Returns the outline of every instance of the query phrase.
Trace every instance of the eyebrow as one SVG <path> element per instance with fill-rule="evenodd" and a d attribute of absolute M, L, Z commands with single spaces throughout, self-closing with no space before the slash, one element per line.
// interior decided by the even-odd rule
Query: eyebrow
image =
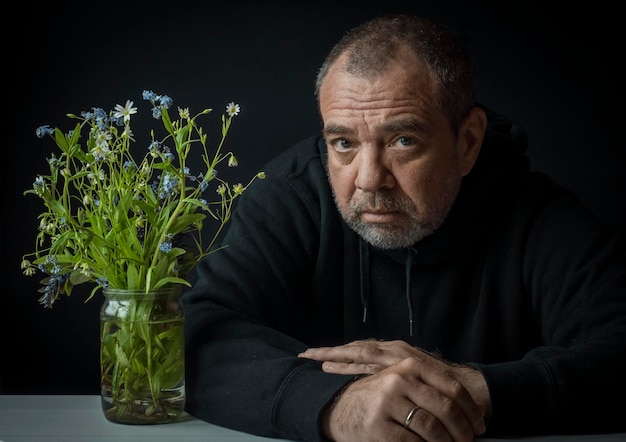
<path fill-rule="evenodd" d="M 395 120 L 383 125 L 383 130 L 386 132 L 426 132 L 427 130 L 426 125 L 414 118 L 405 118 L 401 119 Z"/>
<path fill-rule="evenodd" d="M 326 137 L 330 135 L 349 135 L 354 134 L 353 130 L 347 127 L 342 125 L 331 124 L 326 126 L 323 129 L 323 135 Z"/>
<path fill-rule="evenodd" d="M 423 133 L 428 131 L 426 125 L 414 118 L 405 118 L 388 122 L 382 126 L 382 130 L 387 133 L 408 132 L 419 132 Z M 355 131 L 346 126 L 337 124 L 329 124 L 323 128 L 323 134 L 326 138 L 331 135 L 353 135 Z"/>

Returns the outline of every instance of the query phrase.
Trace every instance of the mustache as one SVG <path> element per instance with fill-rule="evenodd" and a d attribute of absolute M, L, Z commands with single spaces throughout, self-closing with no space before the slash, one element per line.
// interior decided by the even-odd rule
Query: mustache
<path fill-rule="evenodd" d="M 401 211 L 402 212 L 411 211 L 415 209 L 413 203 L 407 199 L 393 194 L 380 192 L 374 192 L 372 193 L 365 193 L 357 197 L 352 198 L 349 203 L 349 208 L 351 212 L 358 213 L 369 210 Z"/>

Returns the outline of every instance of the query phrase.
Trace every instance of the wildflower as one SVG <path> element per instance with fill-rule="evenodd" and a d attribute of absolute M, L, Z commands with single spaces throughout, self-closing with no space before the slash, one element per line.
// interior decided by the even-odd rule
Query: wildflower
<path fill-rule="evenodd" d="M 235 102 L 230 102 L 226 107 L 226 112 L 229 117 L 232 117 L 238 115 L 240 111 L 240 107 L 239 105 L 234 103 Z"/>
<path fill-rule="evenodd" d="M 100 143 L 97 142 L 95 147 L 93 148 L 91 152 L 94 157 L 96 161 L 101 161 L 105 160 L 110 153 L 111 152 L 106 141 L 102 141 L 102 138 Z"/>
<path fill-rule="evenodd" d="M 53 154 L 52 155 L 50 159 L 47 159 L 51 169 L 51 170 L 55 170 L 59 168 L 60 164 L 60 162 L 58 158 Z"/>
<path fill-rule="evenodd" d="M 125 106 L 122 106 L 118 104 L 115 107 L 115 112 L 114 116 L 117 118 L 123 117 L 124 122 L 130 121 L 130 115 L 137 113 L 137 108 L 133 106 L 134 102 L 130 100 L 127 100 Z"/>
<path fill-rule="evenodd" d="M 65 282 L 69 279 L 69 274 L 63 274 L 61 275 L 53 275 L 43 280 L 44 287 L 40 290 L 44 294 L 39 298 L 39 302 L 45 307 L 48 308 L 52 308 L 53 303 L 55 302 L 59 295 L 63 290 L 63 286 Z"/>
<path fill-rule="evenodd" d="M 159 141 L 152 141 L 149 146 L 148 149 L 150 153 L 151 156 L 155 158 L 158 157 L 161 150 L 161 142 Z"/>
<path fill-rule="evenodd" d="M 172 249 L 172 242 L 170 241 L 164 241 L 159 244 L 159 248 L 162 252 L 167 253 L 171 251 Z"/>
<path fill-rule="evenodd" d="M 152 114 L 154 119 L 160 119 L 162 115 L 161 110 L 156 106 L 152 108 Z"/>
<path fill-rule="evenodd" d="M 81 263 L 79 267 L 80 271 L 81 274 L 86 277 L 89 278 L 91 277 L 91 273 L 89 267 L 89 265 L 85 263 Z"/>
<path fill-rule="evenodd" d="M 163 109 L 168 109 L 172 106 L 173 102 L 172 98 L 166 95 L 159 95 L 157 98 L 159 102 L 159 107 Z"/>
<path fill-rule="evenodd" d="M 106 148 L 108 147 L 108 143 L 112 138 L 112 137 L 111 133 L 107 130 L 98 130 L 96 134 L 95 140 L 98 147 Z"/>
<path fill-rule="evenodd" d="M 178 110 L 180 118 L 182 118 L 188 120 L 190 119 L 190 113 L 189 108 L 185 108 L 183 109 L 179 107 Z"/>
<path fill-rule="evenodd" d="M 170 233 L 164 236 L 167 238 L 159 244 L 159 248 L 162 252 L 167 253 L 171 251 L 173 246 L 172 242 L 172 238 L 174 237 L 174 235 Z"/>
<path fill-rule="evenodd" d="M 51 135 L 54 133 L 54 129 L 53 129 L 48 125 L 44 125 L 46 126 L 41 126 L 36 129 L 36 135 L 38 138 L 42 138 L 46 135 Z"/>
<path fill-rule="evenodd" d="M 153 91 L 149 90 L 144 90 L 142 94 L 142 98 L 147 101 L 152 101 L 156 98 L 156 94 Z"/>
<path fill-rule="evenodd" d="M 107 278 L 103 277 L 104 278 L 97 278 L 95 282 L 100 286 L 101 286 L 104 288 L 108 288 L 109 286 L 109 282 Z"/>
<path fill-rule="evenodd" d="M 138 112 L 131 99 L 107 112 L 100 106 L 68 117 L 81 121 L 65 133 L 49 126 L 39 126 L 35 132 L 40 139 L 50 134 L 62 152 L 47 159 L 51 175 L 37 175 L 31 188 L 24 193 L 40 197 L 45 207 L 39 218 L 35 252 L 24 256 L 21 264 L 23 273 L 29 276 L 41 271 L 47 275 L 42 281 L 40 303 L 50 308 L 60 294 L 69 294 L 74 285 L 86 282 L 95 283 L 96 288 L 133 288 L 148 289 L 153 287 L 181 283 L 192 268 L 205 256 L 210 253 L 221 229 L 228 220 L 234 201 L 248 187 L 240 183 L 234 186 L 217 177 L 217 169 L 222 161 L 232 168 L 239 163 L 234 153 L 221 150 L 233 116 L 240 112 L 240 106 L 231 101 L 222 117 L 222 137 L 213 155 L 207 145 L 207 134 L 197 123 L 196 119 L 211 112 L 208 108 L 192 117 L 189 108 L 177 107 L 177 119 L 173 119 L 168 110 L 174 105 L 171 97 L 144 90 L 141 97 L 151 103 L 152 116 L 163 121 L 162 136 L 152 130 L 148 147 L 140 158 L 134 158 L 131 149 L 134 136 L 130 126 L 131 116 Z M 204 218 L 209 215 L 221 222 L 207 246 L 203 244 L 201 232 Z M 201 196 L 213 182 L 219 196 L 216 201 L 208 201 Z M 188 165 L 198 163 L 189 154 L 197 150 L 203 170 L 192 175 Z M 180 248 L 185 252 L 168 253 Z M 213 212 L 213 204 L 221 207 Z M 247 185 L 260 176 L 256 174 Z M 163 143 L 175 143 L 171 148 Z"/>
<path fill-rule="evenodd" d="M 178 178 L 170 172 L 166 172 L 163 177 L 161 188 L 161 192 L 159 194 L 159 199 L 164 199 L 171 196 L 175 193 L 178 182 Z"/>

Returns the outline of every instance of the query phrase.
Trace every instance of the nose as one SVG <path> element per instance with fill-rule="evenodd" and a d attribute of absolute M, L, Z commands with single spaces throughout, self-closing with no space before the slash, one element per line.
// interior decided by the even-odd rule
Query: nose
<path fill-rule="evenodd" d="M 357 174 L 355 180 L 355 185 L 357 189 L 369 192 L 375 192 L 384 189 L 389 189 L 393 187 L 395 180 L 390 170 L 386 164 L 384 153 L 383 149 L 378 149 L 374 147 L 362 147 L 357 156 Z"/>

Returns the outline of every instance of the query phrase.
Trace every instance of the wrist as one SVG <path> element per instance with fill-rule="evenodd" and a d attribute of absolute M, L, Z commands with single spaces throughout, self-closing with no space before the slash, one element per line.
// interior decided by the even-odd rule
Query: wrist
<path fill-rule="evenodd" d="M 458 379 L 468 391 L 476 403 L 483 405 L 483 413 L 485 424 L 487 424 L 491 415 L 491 402 L 488 385 L 481 371 L 475 367 L 469 366 L 457 366 L 459 369 L 459 377 Z"/>
<path fill-rule="evenodd" d="M 332 414 L 338 402 L 345 391 L 355 382 L 364 377 L 369 376 L 369 374 L 361 374 L 355 376 L 352 380 L 348 381 L 322 409 L 319 418 L 319 423 L 320 429 L 323 435 L 330 440 L 335 440 L 333 436 L 332 421 Z"/>

